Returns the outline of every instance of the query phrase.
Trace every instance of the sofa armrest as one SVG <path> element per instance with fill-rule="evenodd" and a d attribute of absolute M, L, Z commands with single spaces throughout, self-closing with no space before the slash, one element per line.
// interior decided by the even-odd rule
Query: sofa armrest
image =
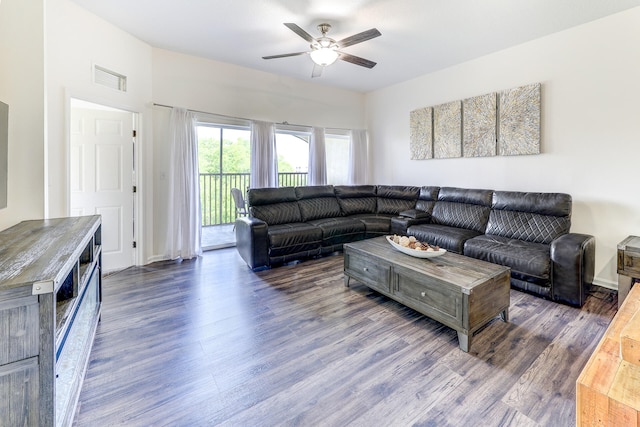
<path fill-rule="evenodd" d="M 269 267 L 269 248 L 268 227 L 267 223 L 259 219 L 251 217 L 238 217 L 235 223 L 236 245 L 237 251 L 250 268 L 254 270 Z"/>
<path fill-rule="evenodd" d="M 423 213 L 427 215 L 422 215 L 418 218 L 415 218 L 407 216 L 400 216 L 391 218 L 391 222 L 390 231 L 393 234 L 403 235 L 407 235 L 409 226 L 410 227 L 413 225 L 422 224 L 426 224 L 431 222 L 431 215 L 428 213 L 422 211 L 418 211 Z M 403 215 L 406 210 L 400 214 Z"/>
<path fill-rule="evenodd" d="M 426 219 L 430 220 L 432 215 L 428 212 L 422 210 L 416 209 L 409 209 L 411 210 L 406 210 L 399 213 L 400 216 L 415 219 Z"/>
<path fill-rule="evenodd" d="M 552 295 L 554 300 L 580 307 L 584 304 L 587 293 L 593 281 L 595 268 L 595 238 L 591 235 L 572 233 L 568 233 L 554 240 L 551 244 L 551 256 L 553 276 L 552 289 Z"/>

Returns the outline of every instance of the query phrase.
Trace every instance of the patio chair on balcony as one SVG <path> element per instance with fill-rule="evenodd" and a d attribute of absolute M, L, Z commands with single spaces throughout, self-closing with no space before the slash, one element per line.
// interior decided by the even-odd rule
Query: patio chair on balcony
<path fill-rule="evenodd" d="M 247 216 L 248 214 L 246 203 L 242 194 L 241 190 L 236 188 L 232 188 L 231 193 L 234 200 L 236 216 Z M 234 230 L 235 228 L 235 221 L 234 223 Z"/>

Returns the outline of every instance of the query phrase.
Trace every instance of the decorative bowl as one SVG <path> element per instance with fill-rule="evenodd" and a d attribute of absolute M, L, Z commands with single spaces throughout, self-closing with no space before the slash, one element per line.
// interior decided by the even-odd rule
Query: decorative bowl
<path fill-rule="evenodd" d="M 397 250 L 408 255 L 418 258 L 434 258 L 442 255 L 447 252 L 444 248 L 437 251 L 427 251 L 417 250 L 410 248 L 402 246 L 394 242 L 392 236 L 386 236 L 387 241 Z"/>

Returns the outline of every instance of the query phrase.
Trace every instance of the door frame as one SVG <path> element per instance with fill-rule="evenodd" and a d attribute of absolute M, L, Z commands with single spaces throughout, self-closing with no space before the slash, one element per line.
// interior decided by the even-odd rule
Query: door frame
<path fill-rule="evenodd" d="M 133 256 L 132 265 L 142 265 L 141 260 L 144 253 L 144 239 L 140 238 L 145 234 L 140 232 L 143 222 L 144 214 L 142 205 L 139 201 L 144 200 L 144 186 L 140 185 L 140 181 L 139 177 L 143 176 L 142 172 L 141 149 L 141 142 L 143 139 L 142 124 L 142 112 L 135 108 L 95 96 L 85 94 L 67 89 L 65 91 L 65 122 L 64 126 L 65 134 L 65 159 L 66 163 L 65 172 L 65 203 L 66 215 L 69 216 L 71 211 L 70 170 L 71 136 L 70 121 L 71 123 L 71 100 L 75 99 L 131 113 L 134 121 L 133 125 L 136 135 L 133 146 L 133 164 L 134 170 L 132 176 L 132 183 L 136 188 L 136 192 L 132 193 L 133 199 L 133 239 L 136 243 L 136 247 L 133 250 Z M 110 273 L 108 270 L 102 273 Z"/>

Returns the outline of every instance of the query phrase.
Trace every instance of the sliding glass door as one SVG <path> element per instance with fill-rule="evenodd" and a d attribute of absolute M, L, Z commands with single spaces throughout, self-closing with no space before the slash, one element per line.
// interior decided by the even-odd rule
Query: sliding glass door
<path fill-rule="evenodd" d="M 198 126 L 200 185 L 202 212 L 203 244 L 205 248 L 229 246 L 235 243 L 232 227 L 236 217 L 236 208 L 231 192 L 231 188 L 239 188 L 244 195 L 248 187 L 250 172 L 250 132 L 248 128 L 233 126 L 224 126 L 208 124 L 201 124 Z"/>

